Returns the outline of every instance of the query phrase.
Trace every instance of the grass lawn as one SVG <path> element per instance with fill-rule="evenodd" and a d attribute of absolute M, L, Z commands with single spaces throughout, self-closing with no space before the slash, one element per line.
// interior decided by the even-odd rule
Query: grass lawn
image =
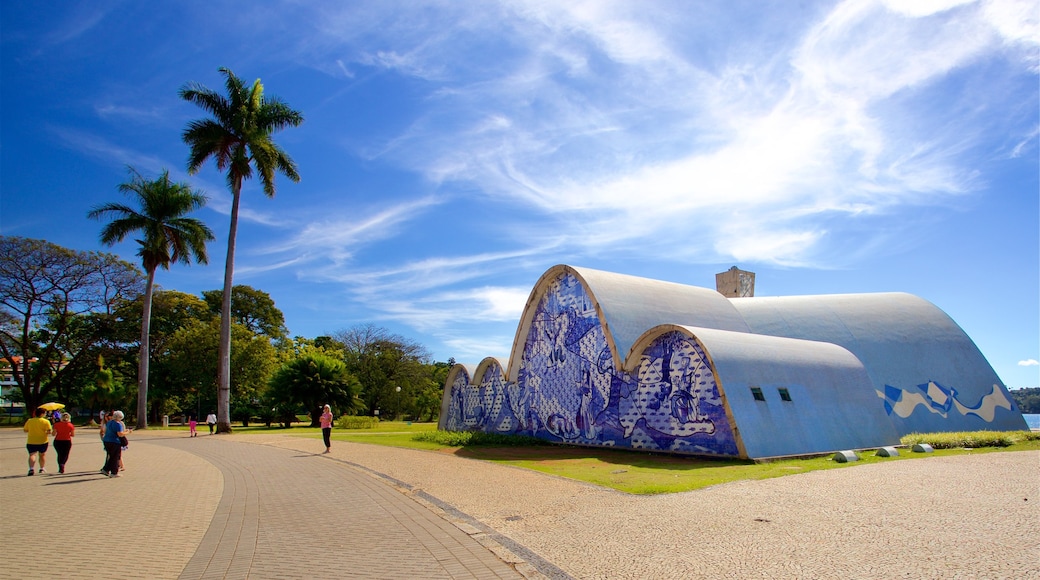
<path fill-rule="evenodd" d="M 837 463 L 830 456 L 756 463 L 751 461 L 712 459 L 600 448 L 547 445 L 503 447 L 479 446 L 450 447 L 432 442 L 412 440 L 416 432 L 436 430 L 436 424 L 381 421 L 376 428 L 355 430 L 333 429 L 333 440 L 430 450 L 476 459 L 506 464 L 582 481 L 634 494 L 655 494 L 688 491 L 740 480 L 758 480 L 824 469 L 846 468 L 875 463 L 925 459 L 930 457 L 1013 451 L 1040 450 L 1040 440 L 1026 441 L 1007 447 L 982 447 L 975 449 L 938 449 L 933 453 L 912 453 L 909 449 L 899 448 L 900 456 L 889 458 L 876 457 L 873 450 L 859 452 L 860 461 L 849 463 Z M 282 432 L 288 435 L 321 438 L 320 428 L 295 427 Z M 265 426 L 248 428 L 236 427 L 235 433 L 270 432 Z"/>

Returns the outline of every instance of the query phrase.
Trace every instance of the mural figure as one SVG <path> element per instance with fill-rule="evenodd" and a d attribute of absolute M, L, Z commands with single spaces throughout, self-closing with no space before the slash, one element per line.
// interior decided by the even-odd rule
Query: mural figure
<path fill-rule="evenodd" d="M 667 333 L 655 340 L 641 356 L 638 372 L 638 386 L 630 395 L 620 400 L 621 420 L 626 435 L 638 443 L 631 446 L 654 449 L 706 453 L 735 453 L 736 445 L 712 372 L 706 363 L 700 346 L 678 333 Z"/>
<path fill-rule="evenodd" d="M 459 378 L 452 386 L 452 410 L 444 425 L 449 429 L 523 433 L 537 437 L 571 443 L 707 453 L 736 454 L 736 445 L 711 373 L 698 346 L 677 335 L 655 342 L 643 357 L 636 378 L 615 369 L 603 329 L 594 305 L 579 280 L 565 273 L 549 285 L 534 314 L 516 383 L 505 383 L 500 366 L 492 364 L 486 368 L 478 386 L 461 384 Z"/>

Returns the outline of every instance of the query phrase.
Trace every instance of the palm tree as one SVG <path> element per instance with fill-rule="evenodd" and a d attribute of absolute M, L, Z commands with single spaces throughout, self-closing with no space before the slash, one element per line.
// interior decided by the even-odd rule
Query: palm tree
<path fill-rule="evenodd" d="M 207 264 L 206 242 L 214 239 L 213 231 L 201 221 L 186 215 L 205 206 L 207 197 L 184 183 L 172 183 L 166 170 L 154 181 L 149 181 L 130 166 L 131 180 L 119 185 L 119 191 L 137 199 L 140 209 L 118 203 L 109 203 L 94 207 L 87 216 L 96 220 L 110 214 L 116 217 L 101 230 L 100 240 L 103 244 L 112 245 L 139 231 L 142 239 L 136 240 L 140 246 L 138 252 L 147 275 L 143 306 L 139 361 L 137 429 L 147 429 L 147 400 L 150 344 L 149 336 L 154 276 L 158 268 L 169 269 L 169 264 L 179 262 L 189 266 L 193 257 L 196 263 Z"/>
<path fill-rule="evenodd" d="M 249 88 L 227 68 L 219 68 L 225 79 L 226 96 L 196 83 L 189 83 L 179 91 L 184 100 L 194 103 L 211 114 L 212 118 L 191 121 L 181 137 L 191 149 L 188 164 L 188 172 L 194 175 L 210 157 L 214 158 L 218 170 L 225 172 L 228 186 L 232 194 L 231 222 L 228 242 L 221 310 L 221 322 L 218 363 L 217 433 L 230 432 L 230 373 L 231 305 L 235 250 L 241 189 L 244 180 L 251 178 L 255 168 L 266 196 L 273 197 L 275 193 L 274 176 L 278 171 L 296 183 L 300 179 L 295 162 L 271 139 L 273 133 L 287 127 L 296 127 L 304 121 L 302 115 L 277 98 L 263 96 L 263 86 L 258 78 Z"/>

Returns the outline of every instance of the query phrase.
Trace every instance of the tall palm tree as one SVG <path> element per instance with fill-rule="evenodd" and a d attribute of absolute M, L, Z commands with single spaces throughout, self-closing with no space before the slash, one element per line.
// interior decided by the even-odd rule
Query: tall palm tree
<path fill-rule="evenodd" d="M 274 176 L 278 171 L 296 183 L 300 180 L 296 165 L 286 152 L 273 142 L 271 134 L 284 128 L 299 126 L 303 121 L 302 115 L 277 98 L 263 96 L 263 86 L 258 78 L 249 88 L 227 68 L 219 68 L 225 79 L 226 96 L 192 81 L 180 90 L 180 96 L 210 113 L 213 117 L 191 121 L 181 136 L 190 149 L 188 172 L 194 175 L 211 156 L 215 160 L 217 169 L 226 173 L 227 184 L 232 194 L 231 222 L 228 242 L 221 310 L 221 322 L 218 363 L 217 433 L 230 432 L 230 373 L 231 305 L 235 251 L 241 190 L 243 181 L 252 177 L 254 170 L 258 174 L 266 197 L 273 197 L 275 193 Z"/>
<path fill-rule="evenodd" d="M 143 306 L 139 361 L 137 429 L 147 429 L 147 400 L 150 344 L 149 336 L 154 276 L 158 268 L 169 269 L 170 264 L 179 262 L 189 266 L 193 257 L 196 263 L 207 264 L 206 242 L 215 239 L 212 230 L 199 220 L 186 215 L 205 206 L 207 197 L 187 184 L 171 182 L 168 171 L 164 171 L 157 179 L 150 181 L 130 166 L 131 180 L 119 185 L 119 191 L 137 200 L 140 208 L 118 203 L 107 203 L 96 207 L 87 214 L 91 219 L 100 219 L 111 214 L 115 218 L 103 227 L 99 238 L 103 244 L 112 245 L 135 233 L 140 233 L 138 254 L 141 258 L 147 277 Z"/>

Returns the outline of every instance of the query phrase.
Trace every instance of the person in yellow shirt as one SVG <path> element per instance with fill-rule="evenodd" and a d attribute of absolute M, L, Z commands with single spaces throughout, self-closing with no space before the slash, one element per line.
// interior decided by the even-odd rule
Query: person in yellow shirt
<path fill-rule="evenodd" d="M 45 474 L 45 455 L 49 445 L 49 441 L 48 437 L 52 430 L 51 422 L 46 419 L 46 410 L 42 409 L 37 409 L 35 418 L 31 418 L 24 424 L 23 429 L 27 434 L 27 442 L 26 447 L 29 455 L 28 462 L 29 465 L 28 476 L 33 476 L 37 454 L 39 457 L 39 462 L 40 466 L 39 473 Z"/>

